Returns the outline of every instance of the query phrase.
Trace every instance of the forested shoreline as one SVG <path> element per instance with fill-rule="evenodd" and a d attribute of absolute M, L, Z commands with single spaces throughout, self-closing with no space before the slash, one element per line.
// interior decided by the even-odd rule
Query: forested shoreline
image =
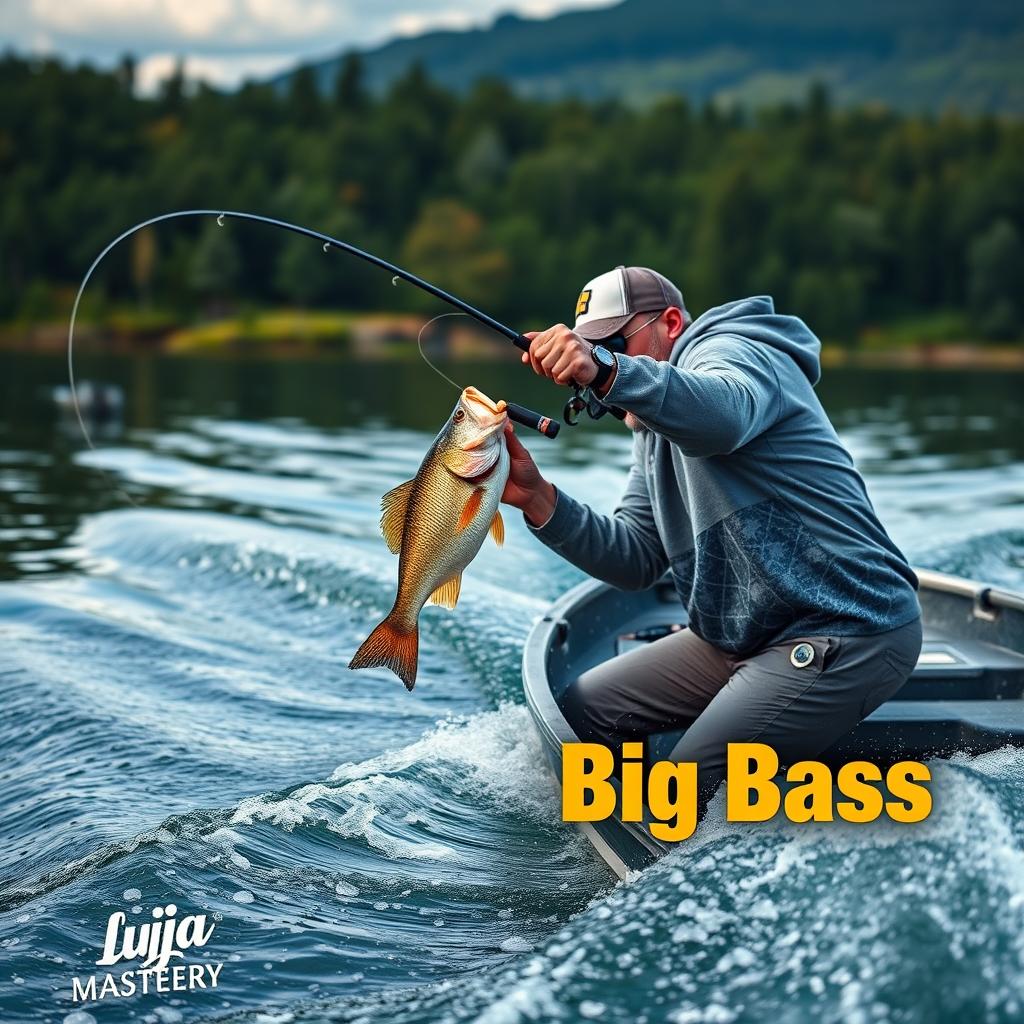
<path fill-rule="evenodd" d="M 284 92 L 256 82 L 225 93 L 172 76 L 154 98 L 136 96 L 130 60 L 112 72 L 7 54 L 0 61 L 0 322 L 10 326 L 55 322 L 65 315 L 80 278 L 99 250 L 131 224 L 170 210 L 199 207 L 245 210 L 304 224 L 385 256 L 519 326 L 570 319 L 575 295 L 588 278 L 619 263 L 653 265 L 679 282 L 692 313 L 745 294 L 772 294 L 778 309 L 800 315 L 824 338 L 851 344 L 877 333 L 895 340 L 1020 341 L 1024 332 L 1024 122 L 1009 117 L 899 114 L 879 107 L 834 110 L 824 89 L 814 88 L 802 104 L 775 105 L 750 114 L 694 105 L 677 96 L 638 110 L 618 103 L 523 99 L 498 80 L 482 80 L 463 97 L 447 92 L 414 66 L 381 97 L 366 90 L 357 57 L 345 62 L 328 96 L 318 91 L 312 72 L 298 72 Z M 109 257 L 90 289 L 85 316 L 96 322 L 125 311 L 151 327 L 280 306 L 311 310 L 428 312 L 437 305 L 379 272 L 280 231 L 231 224 L 222 229 L 212 219 L 175 221 L 137 234 Z"/>

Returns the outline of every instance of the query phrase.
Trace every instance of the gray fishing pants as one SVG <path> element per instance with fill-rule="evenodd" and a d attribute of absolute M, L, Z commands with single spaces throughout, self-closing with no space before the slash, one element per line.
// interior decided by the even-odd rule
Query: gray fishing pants
<path fill-rule="evenodd" d="M 743 658 L 726 654 L 686 629 L 620 655 L 589 670 L 571 684 L 562 700 L 563 712 L 582 740 L 604 743 L 615 751 L 624 741 L 643 739 L 653 733 L 687 728 L 669 759 L 697 763 L 701 808 L 724 777 L 728 742 L 762 742 L 774 748 L 783 766 L 819 755 L 900 689 L 912 671 L 922 646 L 921 618 L 891 631 L 871 636 L 810 636 L 787 640 Z"/>

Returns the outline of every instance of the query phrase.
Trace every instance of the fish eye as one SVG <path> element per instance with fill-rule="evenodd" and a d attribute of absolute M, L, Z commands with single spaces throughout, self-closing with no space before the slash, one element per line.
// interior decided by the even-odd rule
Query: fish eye
<path fill-rule="evenodd" d="M 461 422 L 465 417 L 465 411 L 462 409 L 457 409 L 454 415 L 454 422 Z"/>

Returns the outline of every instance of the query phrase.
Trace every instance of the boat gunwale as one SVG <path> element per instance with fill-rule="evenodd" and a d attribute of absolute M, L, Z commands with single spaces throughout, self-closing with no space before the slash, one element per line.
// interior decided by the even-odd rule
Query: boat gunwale
<path fill-rule="evenodd" d="M 986 609 L 1001 608 L 1020 612 L 1024 612 L 1024 594 L 1019 593 L 966 578 L 931 570 L 914 569 L 922 588 L 972 599 L 976 608 Z"/>

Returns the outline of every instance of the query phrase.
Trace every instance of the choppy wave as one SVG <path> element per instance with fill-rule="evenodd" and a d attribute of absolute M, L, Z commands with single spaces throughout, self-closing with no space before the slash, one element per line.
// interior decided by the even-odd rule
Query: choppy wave
<path fill-rule="evenodd" d="M 560 822 L 558 798 L 518 691 L 521 644 L 534 618 L 580 575 L 530 538 L 517 515 L 508 515 L 506 550 L 487 545 L 467 572 L 458 611 L 424 611 L 420 681 L 410 695 L 387 671 L 348 672 L 348 658 L 393 599 L 395 562 L 377 534 L 379 494 L 411 475 L 429 436 L 406 426 L 319 427 L 299 418 L 267 422 L 174 412 L 94 453 L 62 452 L 49 435 L 0 454 L 0 493 L 12 496 L 12 533 L 0 538 L 9 581 L 1 585 L 0 941 L 5 1020 L 93 1022 L 71 1016 L 70 978 L 93 970 L 108 915 L 119 909 L 138 922 L 160 901 L 207 913 L 217 925 L 208 954 L 226 965 L 218 991 L 107 1001 L 85 1009 L 98 1023 L 187 1021 L 506 1022 L 585 1020 L 719 1024 L 753 1021 L 917 1022 L 1012 1021 L 1024 1018 L 1024 768 L 1016 750 L 935 762 L 937 810 L 924 826 L 708 826 L 657 866 L 618 884 L 574 830 Z M 1024 463 L 1006 439 L 1003 421 L 960 413 L 941 396 L 914 415 L 897 398 L 838 417 L 885 523 L 916 564 L 1024 587 Z M 557 445 L 533 444 L 548 473 L 582 499 L 610 509 L 629 460 L 628 436 L 582 430 Z M 952 452 L 944 438 L 968 431 L 969 448 Z M 127 489 L 142 507 L 126 509 L 117 487 Z"/>
<path fill-rule="evenodd" d="M 930 545 L 927 557 L 928 566 L 944 572 L 1019 590 L 1024 569 L 1024 529 L 987 529 L 981 532 L 947 543 Z"/>
<path fill-rule="evenodd" d="M 609 879 L 579 834 L 559 821 L 559 801 L 524 706 L 504 705 L 498 710 L 446 721 L 408 746 L 361 762 L 343 764 L 327 777 L 280 791 L 245 797 L 232 806 L 191 811 L 164 819 L 156 828 L 104 846 L 43 875 L 6 888 L 0 899 L 4 941 L 12 969 L 27 985 L 40 947 L 86 973 L 92 964 L 79 953 L 101 945 L 106 916 L 117 908 L 139 916 L 158 902 L 173 899 L 193 912 L 206 911 L 216 923 L 218 955 L 226 960 L 227 1006 L 265 1003 L 267 973 L 299 971 L 356 991 L 376 976 L 386 988 L 423 982 L 508 959 L 538 942 Z M 77 919 L 70 943 L 61 939 L 57 923 L 67 917 Z M 194 1010 L 209 1013 L 213 1008 L 199 1000 Z"/>

